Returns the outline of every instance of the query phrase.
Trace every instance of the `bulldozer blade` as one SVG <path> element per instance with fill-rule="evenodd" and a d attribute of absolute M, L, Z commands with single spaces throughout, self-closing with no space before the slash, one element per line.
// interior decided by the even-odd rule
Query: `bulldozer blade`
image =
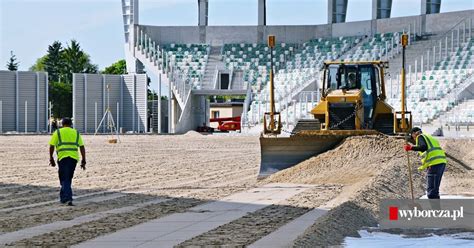
<path fill-rule="evenodd" d="M 302 136 L 280 137 L 279 138 L 273 137 L 260 137 L 261 153 L 261 162 L 258 177 L 260 179 L 264 178 L 274 173 L 291 167 L 309 158 L 332 149 L 334 147 L 344 139 L 344 136 L 326 135 L 320 135 L 316 137 L 312 136 Z"/>

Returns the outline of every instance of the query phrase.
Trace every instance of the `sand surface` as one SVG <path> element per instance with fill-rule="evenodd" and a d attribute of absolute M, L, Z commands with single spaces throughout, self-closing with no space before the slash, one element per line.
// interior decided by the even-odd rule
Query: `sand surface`
<path fill-rule="evenodd" d="M 296 247 L 302 246 L 306 247 L 315 246 L 339 245 L 345 236 L 359 236 L 358 232 L 362 227 L 376 226 L 379 212 L 379 203 L 381 199 L 406 199 L 411 197 L 409 182 L 407 153 L 402 150 L 404 140 L 381 136 L 369 136 L 365 137 L 354 137 L 348 138 L 333 150 L 307 160 L 292 168 L 275 174 L 268 178 L 266 182 L 329 183 L 337 185 L 343 188 L 339 195 L 322 206 L 332 208 L 327 215 L 322 217 L 295 242 Z M 455 194 L 461 192 L 472 195 L 473 173 L 453 161 L 449 160 L 441 191 L 445 194 Z M 426 170 L 421 172 L 416 170 L 420 163 L 415 152 L 410 152 L 409 157 L 413 181 L 414 197 L 419 198 L 424 194 Z M 446 147 L 449 151 L 457 149 L 458 153 L 452 152 L 455 156 L 468 160 L 472 150 L 464 149 L 466 140 L 451 140 Z"/>
<path fill-rule="evenodd" d="M 102 218 L 15 242 L 9 245 L 20 246 L 68 246 L 169 214 L 182 212 L 189 208 L 270 182 L 285 182 L 311 184 L 316 186 L 277 205 L 272 205 L 184 242 L 182 245 L 210 245 L 223 244 L 239 246 L 250 244 L 315 207 L 326 207 L 334 209 L 319 220 L 299 238 L 295 244 L 305 246 L 339 244 L 345 236 L 351 235 L 362 226 L 371 226 L 376 224 L 378 199 L 408 197 L 406 155 L 401 149 L 403 141 L 381 136 L 359 137 L 350 138 L 335 149 L 308 160 L 295 167 L 277 174 L 263 181 L 256 181 L 260 157 L 258 137 L 214 136 L 191 132 L 180 136 L 122 136 L 120 144 L 107 144 L 105 136 L 84 136 L 88 157 L 87 171 L 76 169 L 73 187 L 77 206 L 72 208 L 58 204 L 58 188 L 57 169 L 48 166 L 48 136 L 0 136 L 0 235 L 32 227 L 107 211 L 127 208 L 127 211 L 108 215 Z M 448 167 L 442 186 L 442 193 L 464 192 L 472 194 L 472 172 L 458 165 Z M 446 146 L 456 155 L 472 165 L 472 150 L 465 148 L 472 145 L 471 141 L 451 141 Z M 414 170 L 415 195 L 422 196 L 424 188 L 424 174 Z M 414 168 L 419 161 L 413 152 L 410 157 Z M 164 198 L 164 202 L 156 201 Z"/>
<path fill-rule="evenodd" d="M 474 196 L 474 140 L 470 139 L 459 139 L 455 140 L 451 139 L 447 139 L 445 140 L 441 140 L 441 144 L 446 150 L 449 154 L 460 160 L 464 163 L 471 168 L 471 170 L 467 170 L 458 166 L 454 166 L 454 167 L 449 164 L 442 182 L 440 190 L 442 193 L 449 194 L 461 195 Z M 453 163 L 455 161 L 450 161 Z"/>

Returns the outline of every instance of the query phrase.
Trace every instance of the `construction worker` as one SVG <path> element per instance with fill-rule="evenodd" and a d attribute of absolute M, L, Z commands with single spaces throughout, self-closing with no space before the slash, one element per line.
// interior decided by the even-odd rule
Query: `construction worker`
<path fill-rule="evenodd" d="M 348 76 L 349 86 L 348 84 L 349 89 L 355 89 L 357 87 L 356 82 L 356 73 L 354 72 L 352 72 L 348 74 Z"/>
<path fill-rule="evenodd" d="M 441 181 L 445 168 L 447 162 L 445 153 L 440 146 L 438 140 L 431 136 L 427 134 L 423 134 L 421 129 L 418 127 L 414 127 L 410 132 L 411 137 L 415 140 L 415 147 L 408 144 L 404 146 L 405 151 L 418 151 L 422 159 L 421 158 L 422 165 L 417 169 L 420 171 L 427 169 L 427 195 L 429 199 L 440 199 L 439 193 L 439 189 Z"/>
<path fill-rule="evenodd" d="M 86 168 L 86 154 L 82 138 L 78 131 L 72 128 L 72 122 L 70 118 L 64 118 L 62 121 L 62 127 L 55 132 L 53 134 L 49 143 L 50 165 L 54 168 L 56 164 L 53 156 L 55 148 L 57 153 L 58 167 L 59 167 L 58 171 L 61 188 L 60 191 L 60 202 L 69 206 L 74 206 L 73 201 L 72 189 L 71 187 L 76 165 L 79 159 L 78 149 L 79 147 L 82 156 L 81 167 L 84 171 Z"/>

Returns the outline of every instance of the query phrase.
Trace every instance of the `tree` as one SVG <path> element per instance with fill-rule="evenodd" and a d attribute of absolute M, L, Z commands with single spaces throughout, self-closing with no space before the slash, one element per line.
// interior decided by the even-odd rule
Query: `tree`
<path fill-rule="evenodd" d="M 63 73 L 66 82 L 72 83 L 72 73 L 97 73 L 98 69 L 97 65 L 91 64 L 90 60 L 90 56 L 83 51 L 82 50 L 79 43 L 75 40 L 71 40 L 71 44 L 69 44 L 67 48 L 65 48 L 63 52 L 62 57 L 64 61 L 64 69 Z"/>
<path fill-rule="evenodd" d="M 42 57 L 37 59 L 35 64 L 29 68 L 32 71 L 44 71 L 48 72 L 49 86 L 49 99 L 53 104 L 53 113 L 55 117 L 72 117 L 72 73 L 98 73 L 98 66 L 91 63 L 90 56 L 82 50 L 79 43 L 75 40 L 71 40 L 71 42 L 65 49 L 59 41 L 56 41 L 49 45 L 47 50 L 47 54 Z"/>
<path fill-rule="evenodd" d="M 123 59 L 114 63 L 110 66 L 105 68 L 103 72 L 101 73 L 107 74 L 111 74 L 122 75 L 127 73 L 126 65 L 126 61 Z"/>
<path fill-rule="evenodd" d="M 58 41 L 56 41 L 52 43 L 54 44 L 49 45 L 48 48 L 46 57 L 44 61 L 44 68 L 48 73 L 48 80 L 56 82 L 60 81 L 60 78 L 62 70 L 64 70 L 64 60 L 62 59 L 62 55 L 63 51 L 62 44 Z"/>
<path fill-rule="evenodd" d="M 45 60 L 47 59 L 47 55 L 44 55 L 44 56 L 37 59 L 34 65 L 33 65 L 28 69 L 31 71 L 39 72 L 40 71 L 46 71 L 45 68 Z"/>
<path fill-rule="evenodd" d="M 65 82 L 49 82 L 49 98 L 53 105 L 53 109 L 52 111 L 55 118 L 70 117 L 72 116 L 72 84 Z"/>
<path fill-rule="evenodd" d="M 9 71 L 17 71 L 18 69 L 19 61 L 18 63 L 16 57 L 13 53 L 13 51 L 10 51 L 11 56 L 6 66 Z"/>

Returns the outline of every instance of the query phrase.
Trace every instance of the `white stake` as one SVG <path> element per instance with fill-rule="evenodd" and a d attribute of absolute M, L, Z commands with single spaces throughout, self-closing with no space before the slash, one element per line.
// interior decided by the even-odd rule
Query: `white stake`
<path fill-rule="evenodd" d="M 52 125 L 53 121 L 52 114 L 52 103 L 53 102 L 49 101 L 49 134 L 53 133 L 52 132 Z"/>
<path fill-rule="evenodd" d="M 27 101 L 25 101 L 25 121 L 24 119 L 25 125 L 25 135 L 27 132 Z"/>
<path fill-rule="evenodd" d="M 94 124 L 95 122 L 94 128 L 95 126 L 94 130 L 98 129 L 97 128 L 97 102 L 95 102 L 95 118 L 94 122 L 95 120 Z"/>

